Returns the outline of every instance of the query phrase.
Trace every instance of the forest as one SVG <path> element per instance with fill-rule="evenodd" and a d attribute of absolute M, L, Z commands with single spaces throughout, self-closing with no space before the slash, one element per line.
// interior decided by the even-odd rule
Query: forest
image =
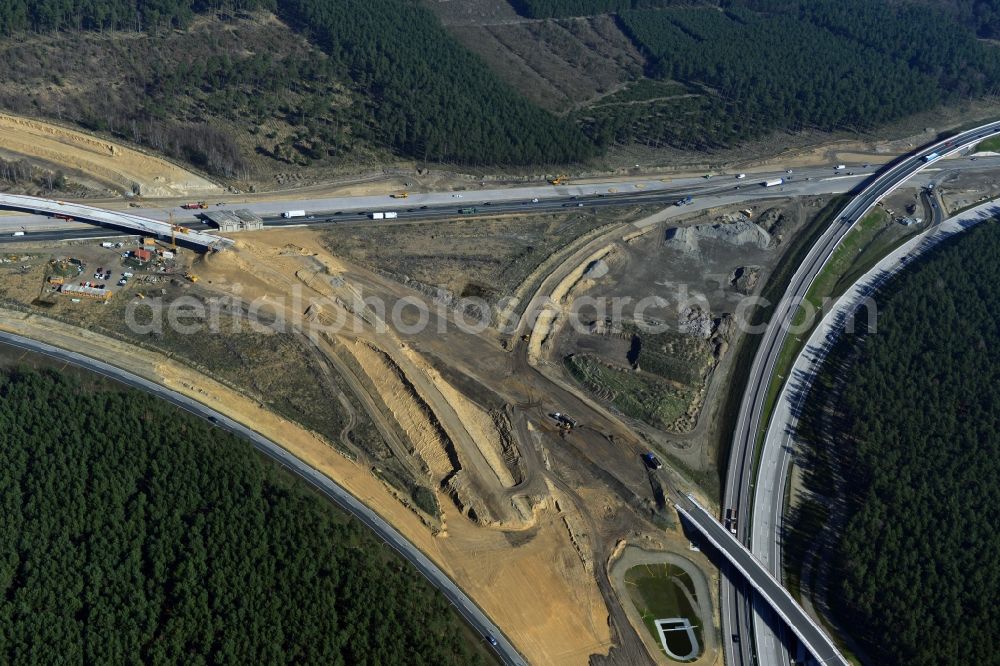
<path fill-rule="evenodd" d="M 728 147 L 778 131 L 816 130 L 862 132 L 939 105 L 994 94 L 1000 89 L 1000 50 L 976 38 L 1000 36 L 1000 0 L 914 0 L 885 3 L 857 0 L 510 0 L 521 14 L 536 18 L 614 13 L 616 23 L 646 58 L 646 77 L 561 117 L 530 103 L 478 57 L 460 45 L 423 3 L 415 0 L 0 0 L 0 34 L 7 34 L 7 67 L 0 81 L 0 108 L 69 121 L 147 146 L 224 178 L 252 180 L 264 157 L 270 168 L 371 164 L 399 158 L 424 162 L 508 168 L 582 163 L 614 146 L 640 145 L 702 151 Z M 130 35 L 93 61 L 131 67 L 94 93 L 62 78 L 65 50 L 52 47 L 36 58 L 45 40 L 23 40 L 25 33 L 77 35 L 86 32 Z M 179 31 L 205 28 L 198 16 L 214 15 L 224 39 L 236 16 L 264 31 L 251 12 L 271 12 L 313 46 L 296 49 L 288 37 L 247 47 L 204 43 L 195 48 L 166 49 L 183 41 Z M 656 85 L 678 87 L 676 94 L 655 94 Z M 65 36 L 66 50 L 79 43 Z"/>
<path fill-rule="evenodd" d="M 345 125 L 353 136 L 384 146 L 401 155 L 427 161 L 510 166 L 576 162 L 597 153 L 595 147 L 578 128 L 533 105 L 496 77 L 485 63 L 457 43 L 429 10 L 410 0 L 284 0 L 234 1 L 216 0 L 90 0 L 82 4 L 60 0 L 0 2 L 0 32 L 117 29 L 144 31 L 185 26 L 198 11 L 274 9 L 279 17 L 320 46 L 330 58 L 317 66 L 236 52 L 214 61 L 202 62 L 197 53 L 177 54 L 177 70 L 163 72 L 147 84 L 154 103 L 130 114 L 100 113 L 88 125 L 96 129 L 127 125 L 145 143 L 162 144 L 167 152 L 225 176 L 235 176 L 241 167 L 229 144 L 217 136 L 196 136 L 186 142 L 181 134 L 208 132 L 191 124 L 167 126 L 160 116 L 177 99 L 169 94 L 178 91 L 200 99 L 208 91 L 223 91 L 213 96 L 218 110 L 252 108 L 257 121 L 268 116 L 297 117 L 306 134 L 301 150 L 311 159 L 320 159 L 340 146 Z M 345 83 L 362 101 L 330 122 L 307 123 L 306 117 L 322 116 L 335 102 L 334 95 L 312 94 L 300 108 L 290 108 L 279 92 L 284 88 L 325 88 L 333 80 Z M 199 145 L 210 145 L 222 155 L 200 154 Z"/>
<path fill-rule="evenodd" d="M 322 664 L 483 664 L 484 656 L 445 599 L 414 570 L 357 523 L 252 449 L 249 444 L 152 396 L 102 381 L 93 376 L 69 377 L 50 370 L 0 370 L 0 526 L 0 662 L 7 664 L 123 664 L 127 663 Z"/>
<path fill-rule="evenodd" d="M 517 12 L 526 17 L 535 19 L 586 16 L 607 13 L 614 13 L 630 9 L 652 8 L 683 4 L 687 5 L 696 4 L 686 0 L 509 0 Z"/>
<path fill-rule="evenodd" d="M 995 604 L 1000 595 L 1000 570 L 996 566 L 1000 543 L 992 509 L 1000 500 L 1000 363 L 994 350 L 1000 345 L 1000 295 L 996 288 L 1000 275 L 1000 226 L 986 222 L 941 245 L 878 293 L 877 329 L 864 336 L 847 336 L 828 363 L 825 375 L 837 378 L 816 388 L 808 403 L 814 406 L 803 430 L 839 474 L 822 474 L 812 485 L 818 487 L 837 477 L 843 492 L 822 491 L 828 497 L 843 494 L 846 525 L 833 539 L 830 603 L 850 634 L 859 640 L 873 663 L 930 666 L 949 664 L 995 664 L 1000 650 L 1000 618 Z M 814 528 L 808 538 L 815 544 L 819 537 Z M 836 505 L 828 499 L 817 499 L 824 506 Z"/>
<path fill-rule="evenodd" d="M 619 15 L 624 29 L 648 57 L 650 77 L 681 82 L 705 98 L 696 103 L 688 101 L 688 122 L 677 123 L 676 114 L 664 113 L 658 123 L 626 107 L 614 113 L 595 114 L 585 121 L 591 135 L 618 142 L 641 140 L 706 147 L 723 146 L 773 130 L 865 130 L 950 101 L 994 93 L 1000 83 L 1000 56 L 996 48 L 976 42 L 974 34 L 942 11 L 905 4 L 872 3 L 865 0 L 732 0 L 725 11 L 701 8 L 625 11 Z M 708 120 L 704 136 L 699 140 L 697 119 L 704 114 Z"/>

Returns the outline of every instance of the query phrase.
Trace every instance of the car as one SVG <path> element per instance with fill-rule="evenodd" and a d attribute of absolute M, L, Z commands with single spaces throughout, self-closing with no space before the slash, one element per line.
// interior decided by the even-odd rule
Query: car
<path fill-rule="evenodd" d="M 786 172 L 786 174 L 790 174 L 793 173 L 792 169 L 787 169 Z"/>
<path fill-rule="evenodd" d="M 736 186 L 735 187 L 736 190 L 740 190 L 742 186 L 738 185 Z"/>
<path fill-rule="evenodd" d="M 539 199 L 537 198 L 533 198 L 531 201 L 531 203 L 538 203 L 539 201 Z"/>
<path fill-rule="evenodd" d="M 428 206 L 426 205 L 422 205 L 424 206 L 420 206 L 420 210 L 424 210 L 428 209 Z"/>
<path fill-rule="evenodd" d="M 493 646 L 496 647 L 498 644 L 497 640 L 491 635 L 488 634 L 486 637 L 487 641 Z"/>
<path fill-rule="evenodd" d="M 869 168 L 871 165 L 869 163 L 865 163 L 863 166 L 863 168 Z"/>
<path fill-rule="evenodd" d="M 580 203 L 576 203 L 577 207 L 582 207 L 585 205 L 582 202 Z"/>
<path fill-rule="evenodd" d="M 342 215 L 343 211 L 339 211 L 339 210 L 333 213 L 334 216 Z"/>
<path fill-rule="evenodd" d="M 492 202 L 490 201 L 488 201 L 483 204 L 485 205 L 492 205 Z"/>
<path fill-rule="evenodd" d="M 971 161 L 975 161 L 979 158 L 975 157 L 971 157 L 970 160 Z"/>
<path fill-rule="evenodd" d="M 642 453 L 641 457 L 643 461 L 648 468 L 652 470 L 657 470 L 662 469 L 663 466 L 661 461 L 651 452 Z"/>

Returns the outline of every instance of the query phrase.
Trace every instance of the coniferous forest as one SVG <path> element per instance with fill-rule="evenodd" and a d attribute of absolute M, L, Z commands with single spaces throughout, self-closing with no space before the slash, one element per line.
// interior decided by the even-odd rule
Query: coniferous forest
<path fill-rule="evenodd" d="M 437 16 L 418 0 L 129 0 L 8 0 L 0 3 L 0 34 L 15 40 L 26 33 L 126 31 L 159 36 L 192 25 L 199 16 L 267 10 L 325 52 L 326 58 L 285 57 L 273 44 L 199 58 L 199 52 L 178 53 L 153 63 L 139 62 L 122 82 L 140 92 L 108 86 L 109 101 L 71 98 L 47 112 L 154 147 L 224 177 L 240 177 L 247 169 L 237 140 L 208 120 L 219 116 L 252 133 L 264 133 L 275 118 L 295 126 L 294 136 L 281 145 L 259 146 L 277 160 L 306 165 L 370 151 L 424 161 L 510 167 L 581 162 L 622 144 L 707 150 L 730 147 L 775 131 L 863 131 L 939 106 L 995 94 L 1000 90 L 1000 52 L 995 44 L 981 39 L 1000 35 L 1000 1 L 991 0 L 873 2 L 869 0 L 709 0 L 685 3 L 668 0 L 512 0 L 513 7 L 528 17 L 581 16 L 613 12 L 616 24 L 645 57 L 645 77 L 608 97 L 557 116 L 529 102 L 482 59 L 459 44 Z M 42 63 L 33 61 L 16 69 L 33 71 L 33 83 L 17 80 L 33 96 Z M 43 95 L 23 103 L 24 89 L 5 97 L 14 105 L 50 104 Z"/>
<path fill-rule="evenodd" d="M 463 664 L 481 662 L 449 604 L 421 576 L 357 524 L 256 453 L 250 445 L 152 396 L 102 383 L 60 377 L 49 371 L 0 371 L 0 662 L 7 664 L 124 664 L 128 663 L 219 664 Z"/>
<path fill-rule="evenodd" d="M 1000 503 L 1000 365 L 996 352 L 1000 342 L 1000 292 L 995 288 L 1000 280 L 1000 227 L 994 221 L 968 231 L 943 245 L 895 280 L 878 297 L 877 331 L 859 339 L 850 335 L 835 354 L 830 374 L 843 380 L 818 390 L 809 403 L 837 407 L 836 414 L 812 414 L 812 432 L 824 432 L 825 448 L 840 470 L 848 519 L 835 547 L 830 602 L 851 635 L 860 640 L 873 663 L 936 666 L 944 664 L 995 664 L 1000 653 L 1000 618 L 995 605 L 1000 596 L 1000 539 L 992 509 Z"/>

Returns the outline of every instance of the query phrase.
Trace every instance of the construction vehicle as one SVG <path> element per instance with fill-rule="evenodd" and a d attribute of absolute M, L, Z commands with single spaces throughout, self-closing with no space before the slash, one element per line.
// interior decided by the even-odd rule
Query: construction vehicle
<path fill-rule="evenodd" d="M 191 229 L 175 224 L 172 211 L 169 215 L 169 222 L 171 229 L 171 248 L 175 250 L 177 249 L 176 240 L 176 235 L 178 232 L 183 233 L 189 233 Z"/>
<path fill-rule="evenodd" d="M 641 455 L 641 457 L 645 465 L 651 470 L 657 470 L 662 469 L 663 466 L 661 461 L 651 452 L 648 452 Z"/>
<path fill-rule="evenodd" d="M 200 201 L 202 202 L 188 203 L 181 205 L 182 209 L 188 210 L 207 209 L 208 205 L 205 201 Z"/>
<path fill-rule="evenodd" d="M 403 191 L 405 192 L 395 193 L 390 195 L 391 198 L 398 199 L 405 199 L 409 197 L 409 196 L 408 192 Z"/>
<path fill-rule="evenodd" d="M 565 183 L 568 177 L 564 175 L 560 175 L 547 181 L 552 185 L 557 186 Z"/>
<path fill-rule="evenodd" d="M 191 282 L 194 283 L 198 282 L 200 278 L 196 275 L 189 272 L 188 272 L 184 274 L 184 277 Z"/>
<path fill-rule="evenodd" d="M 566 415 L 559 412 L 555 412 L 549 415 L 554 419 L 561 430 L 569 431 L 578 426 L 577 422 Z"/>

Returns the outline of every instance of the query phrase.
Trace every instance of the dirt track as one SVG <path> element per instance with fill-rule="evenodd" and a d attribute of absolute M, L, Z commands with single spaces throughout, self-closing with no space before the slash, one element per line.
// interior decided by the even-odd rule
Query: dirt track
<path fill-rule="evenodd" d="M 48 123 L 0 113 L 0 145 L 4 150 L 82 173 L 117 190 L 131 191 L 134 184 L 138 186 L 144 197 L 161 197 L 216 194 L 225 190 L 205 178 L 165 160 L 96 137 Z"/>

